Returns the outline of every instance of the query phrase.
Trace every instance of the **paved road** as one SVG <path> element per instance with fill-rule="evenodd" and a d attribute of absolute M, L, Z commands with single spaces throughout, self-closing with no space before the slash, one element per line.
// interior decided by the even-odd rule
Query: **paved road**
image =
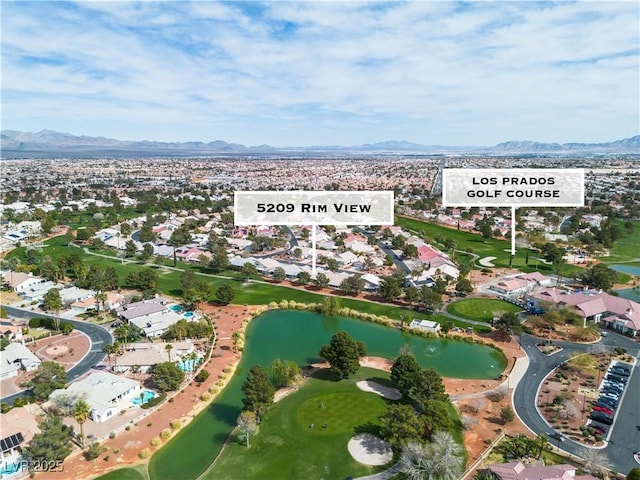
<path fill-rule="evenodd" d="M 521 343 L 530 360 L 526 375 L 526 380 L 518 384 L 513 394 L 514 407 L 521 420 L 536 434 L 550 434 L 555 430 L 542 418 L 536 404 L 541 382 L 556 366 L 569 359 L 573 353 L 590 351 L 591 345 L 562 342 L 554 342 L 563 348 L 562 352 L 549 356 L 543 355 L 534 344 L 541 339 L 524 333 L 521 338 Z M 617 472 L 624 474 L 638 465 L 633 458 L 633 453 L 640 451 L 640 431 L 636 427 L 640 422 L 640 376 L 637 364 L 633 371 L 615 417 L 615 422 L 611 429 L 609 440 L 604 450 Z M 608 337 L 604 337 L 602 342 L 609 350 L 615 346 L 627 347 L 628 353 L 638 357 L 639 345 L 629 338 L 610 332 Z M 566 438 L 559 446 L 568 453 L 578 456 L 583 447 L 570 439 Z M 558 442 L 550 437 L 550 442 L 557 446 Z"/>
<path fill-rule="evenodd" d="M 71 323 L 75 329 L 86 334 L 90 340 L 90 350 L 78 363 L 67 372 L 67 376 L 68 382 L 71 382 L 79 377 L 104 360 L 105 354 L 103 350 L 105 345 L 113 342 L 113 338 L 110 332 L 101 326 L 85 322 L 63 318 L 63 320 Z M 9 306 L 5 306 L 8 314 L 13 317 L 20 318 L 46 317 L 53 318 L 53 316 L 46 314 Z M 16 398 L 26 395 L 28 391 L 24 391 L 1 398 L 2 403 L 13 404 Z"/>

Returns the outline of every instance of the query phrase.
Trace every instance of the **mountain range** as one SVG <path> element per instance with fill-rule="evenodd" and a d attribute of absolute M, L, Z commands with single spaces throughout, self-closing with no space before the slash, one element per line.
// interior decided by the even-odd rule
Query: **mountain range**
<path fill-rule="evenodd" d="M 248 146 L 217 140 L 206 143 L 198 141 L 184 142 L 136 141 L 125 141 L 103 137 L 78 136 L 46 129 L 36 133 L 8 130 L 1 130 L 0 135 L 1 155 L 3 159 L 33 157 L 142 156 L 269 156 L 290 155 L 303 156 L 313 154 L 317 155 L 382 154 L 478 154 L 497 155 L 520 154 L 544 154 L 563 155 L 608 153 L 631 154 L 640 154 L 640 135 L 611 142 L 601 143 L 547 143 L 528 141 L 510 141 L 491 146 L 458 146 L 424 145 L 403 141 L 388 141 L 352 146 L 342 146 L 336 145 L 301 147 L 275 147 L 267 145 Z"/>

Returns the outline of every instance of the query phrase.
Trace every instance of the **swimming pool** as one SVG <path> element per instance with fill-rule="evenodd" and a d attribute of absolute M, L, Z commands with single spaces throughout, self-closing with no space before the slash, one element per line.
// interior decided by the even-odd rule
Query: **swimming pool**
<path fill-rule="evenodd" d="M 191 318 L 195 315 L 194 312 L 188 311 L 183 314 L 183 317 L 187 318 Z"/>
<path fill-rule="evenodd" d="M 184 310 L 182 306 L 176 304 L 171 306 L 170 309 L 175 312 L 178 313 L 182 312 Z"/>
<path fill-rule="evenodd" d="M 151 399 L 156 397 L 156 393 L 154 391 L 148 390 L 143 390 L 140 395 L 136 396 L 135 398 L 131 400 L 131 403 L 138 406 L 149 401 Z"/>
<path fill-rule="evenodd" d="M 195 368 L 201 361 L 200 357 L 196 359 L 187 358 L 189 359 L 183 359 L 177 362 L 178 367 L 185 372 L 192 372 Z"/>
<path fill-rule="evenodd" d="M 22 470 L 23 463 L 22 460 L 15 461 L 17 462 L 7 464 L 4 466 L 0 468 L 0 475 L 11 475 L 16 473 Z"/>

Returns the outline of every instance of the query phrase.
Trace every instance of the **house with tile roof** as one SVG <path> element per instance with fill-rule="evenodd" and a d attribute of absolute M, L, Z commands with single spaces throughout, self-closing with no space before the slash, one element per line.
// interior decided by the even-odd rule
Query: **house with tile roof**
<path fill-rule="evenodd" d="M 543 466 L 537 466 L 527 467 L 521 461 L 493 465 L 485 469 L 493 474 L 498 480 L 594 480 L 597 478 L 590 475 L 576 475 L 576 467 L 572 465 L 566 464 Z"/>
<path fill-rule="evenodd" d="M 586 290 L 579 293 L 570 293 L 552 288 L 547 288 L 528 295 L 528 299 L 539 302 L 546 302 L 563 307 L 571 307 L 583 320 L 584 326 L 588 320 L 597 323 L 603 322 L 607 327 L 625 334 L 637 336 L 640 329 L 640 304 L 631 300 L 601 292 L 595 293 Z"/>

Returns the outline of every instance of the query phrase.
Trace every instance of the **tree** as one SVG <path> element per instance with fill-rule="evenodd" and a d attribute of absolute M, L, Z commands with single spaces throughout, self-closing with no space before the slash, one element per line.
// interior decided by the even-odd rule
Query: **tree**
<path fill-rule="evenodd" d="M 423 406 L 426 401 L 433 400 L 441 402 L 448 402 L 449 398 L 446 392 L 442 378 L 434 368 L 428 368 L 430 369 L 420 371 L 416 374 L 414 384 L 409 390 L 409 397 L 419 406 L 424 410 Z"/>
<path fill-rule="evenodd" d="M 22 457 L 27 461 L 30 471 L 34 471 L 36 465 L 47 465 L 57 461 L 62 462 L 72 451 L 71 441 L 73 437 L 73 428 L 64 424 L 58 415 L 48 415 L 40 425 L 40 433 L 36 433 L 33 437 L 28 447 L 23 448 Z"/>
<path fill-rule="evenodd" d="M 111 368 L 111 356 L 118 353 L 120 349 L 119 345 L 109 343 L 104 346 L 104 351 L 107 355 L 109 366 L 110 370 Z"/>
<path fill-rule="evenodd" d="M 463 293 L 469 293 L 473 292 L 473 287 L 469 279 L 461 277 L 459 277 L 456 284 L 456 291 Z"/>
<path fill-rule="evenodd" d="M 242 273 L 245 277 L 247 279 L 258 274 L 256 266 L 252 263 L 251 262 L 247 262 L 243 264 L 242 269 Z"/>
<path fill-rule="evenodd" d="M 222 304 L 226 305 L 232 302 L 235 295 L 235 292 L 231 285 L 227 284 L 222 284 L 216 291 L 215 296 L 217 301 Z"/>
<path fill-rule="evenodd" d="M 221 246 L 216 246 L 213 251 L 209 266 L 219 272 L 229 267 L 229 258 L 225 248 Z"/>
<path fill-rule="evenodd" d="M 184 224 L 175 229 L 170 238 L 170 243 L 173 248 L 173 262 L 174 268 L 177 264 L 176 249 L 179 247 L 191 243 L 193 239 L 192 238 L 188 225 Z"/>
<path fill-rule="evenodd" d="M 586 447 L 580 447 L 578 454 L 584 461 L 584 470 L 591 474 L 600 476 L 606 473 L 606 471 L 612 468 L 613 466 L 607 455 L 604 451 Z"/>
<path fill-rule="evenodd" d="M 404 291 L 405 296 L 405 300 L 411 304 L 412 304 L 419 301 L 421 297 L 421 292 L 418 288 L 414 286 L 409 286 L 411 287 L 407 287 Z"/>
<path fill-rule="evenodd" d="M 450 438 L 438 437 L 438 440 L 428 444 L 424 444 L 416 442 L 410 442 L 402 448 L 402 452 L 398 463 L 400 472 L 404 473 L 409 480 L 437 479 L 440 480 L 456 480 L 462 469 L 463 459 L 461 456 L 461 447 L 455 443 L 448 433 L 443 433 Z"/>
<path fill-rule="evenodd" d="M 246 380 L 241 387 L 244 397 L 242 400 L 245 410 L 252 411 L 256 416 L 258 423 L 268 409 L 272 406 L 274 399 L 275 389 L 269 380 L 268 376 L 264 369 L 258 365 L 254 365 L 249 371 Z"/>
<path fill-rule="evenodd" d="M 424 429 L 422 419 L 417 415 L 413 406 L 405 404 L 392 404 L 387 409 L 379 418 L 381 426 L 381 435 L 391 443 L 397 445 L 413 440 L 421 440 Z"/>
<path fill-rule="evenodd" d="M 617 282 L 618 276 L 616 271 L 610 268 L 605 264 L 596 264 L 589 268 L 582 274 L 581 279 L 584 283 L 596 289 L 609 290 Z"/>
<path fill-rule="evenodd" d="M 273 277 L 277 282 L 281 282 L 285 280 L 286 278 L 286 272 L 284 268 L 282 267 L 276 267 L 273 273 Z"/>
<path fill-rule="evenodd" d="M 32 389 L 34 396 L 40 401 L 46 400 L 53 391 L 64 387 L 67 381 L 67 376 L 64 367 L 58 363 L 53 361 L 44 361 L 38 366 L 32 379 L 26 385 Z"/>
<path fill-rule="evenodd" d="M 297 382 L 301 379 L 301 372 L 300 368 L 295 361 L 290 360 L 284 361 L 278 358 L 273 361 L 269 367 L 269 375 L 271 383 L 277 388 L 287 387 Z"/>
<path fill-rule="evenodd" d="M 73 408 L 73 417 L 78 423 L 80 427 L 80 442 L 84 447 L 84 424 L 88 418 L 90 413 L 90 406 L 86 401 L 81 399 L 76 402 Z"/>
<path fill-rule="evenodd" d="M 333 335 L 330 344 L 322 346 L 318 354 L 322 358 L 326 360 L 330 365 L 332 370 L 339 374 L 340 378 L 348 378 L 350 374 L 357 372 L 360 367 L 359 361 L 361 352 L 357 342 L 345 331 L 340 331 Z"/>
<path fill-rule="evenodd" d="M 500 413 L 500 417 L 503 423 L 506 424 L 511 423 L 515 418 L 515 414 L 511 406 L 507 405 L 502 408 Z"/>
<path fill-rule="evenodd" d="M 249 447 L 250 445 L 250 437 L 258 432 L 259 428 L 257 419 L 256 414 L 252 411 L 243 411 L 239 416 L 237 422 L 238 429 L 239 429 L 246 442 L 246 446 Z"/>
<path fill-rule="evenodd" d="M 406 395 L 412 387 L 416 384 L 418 375 L 422 370 L 415 357 L 412 352 L 402 352 L 395 360 L 391 368 L 390 377 L 400 391 Z"/>
<path fill-rule="evenodd" d="M 316 274 L 316 277 L 313 282 L 318 288 L 323 289 L 328 287 L 330 281 L 328 276 L 321 272 Z"/>
<path fill-rule="evenodd" d="M 136 243 L 132 240 L 130 239 L 126 241 L 125 246 L 125 257 L 130 258 L 135 256 L 137 252 L 137 248 Z"/>
<path fill-rule="evenodd" d="M 184 372 L 175 364 L 170 362 L 163 362 L 153 366 L 150 370 L 153 379 L 158 389 L 163 392 L 174 390 L 176 390 L 184 380 L 185 376 Z"/>
<path fill-rule="evenodd" d="M 640 480 L 640 468 L 636 467 L 629 471 L 629 472 L 626 477 L 626 480 Z"/>
<path fill-rule="evenodd" d="M 165 346 L 165 350 L 168 354 L 168 361 L 171 362 L 171 352 L 173 349 L 174 348 L 172 344 L 170 343 L 169 343 Z"/>
<path fill-rule="evenodd" d="M 197 282 L 197 278 L 193 270 L 184 270 L 180 275 L 180 282 L 182 290 L 185 291 L 194 288 Z"/>
<path fill-rule="evenodd" d="M 333 296 L 324 296 L 320 308 L 320 312 L 324 315 L 333 315 L 337 314 L 340 309 L 340 303 L 338 298 Z"/>
<path fill-rule="evenodd" d="M 497 330 L 502 336 L 506 338 L 512 335 L 517 335 L 522 334 L 523 328 L 516 314 L 512 312 L 507 312 L 500 316 L 496 321 L 494 325 Z"/>
<path fill-rule="evenodd" d="M 297 276 L 298 281 L 300 285 L 304 285 L 308 284 L 311 280 L 311 276 L 309 272 L 305 271 L 301 271 Z"/>
<path fill-rule="evenodd" d="M 441 294 L 437 292 L 433 289 L 423 285 L 420 289 L 421 296 L 420 301 L 423 305 L 426 310 L 436 310 L 442 307 L 442 298 Z"/>
<path fill-rule="evenodd" d="M 119 277 L 117 272 L 115 268 L 111 266 L 106 268 L 104 272 L 104 279 L 103 277 L 104 285 L 104 289 L 108 291 L 117 290 L 119 287 Z"/>
<path fill-rule="evenodd" d="M 393 276 L 384 277 L 380 285 L 379 293 L 385 300 L 390 301 L 394 301 L 398 299 L 402 293 L 401 285 L 397 278 Z"/>
<path fill-rule="evenodd" d="M 60 295 L 60 291 L 56 288 L 51 288 L 46 293 L 43 298 L 43 306 L 46 311 L 53 311 L 55 314 L 54 322 L 55 320 L 56 331 L 60 330 L 60 320 L 59 315 L 62 308 L 62 299 Z"/>
<path fill-rule="evenodd" d="M 417 258 L 419 253 L 417 247 L 413 244 L 407 244 L 402 248 L 403 256 L 406 258 Z"/>
<path fill-rule="evenodd" d="M 358 295 L 364 289 L 365 283 L 361 275 L 356 274 L 348 277 L 342 281 L 340 285 L 340 289 L 346 293 L 354 295 Z"/>

